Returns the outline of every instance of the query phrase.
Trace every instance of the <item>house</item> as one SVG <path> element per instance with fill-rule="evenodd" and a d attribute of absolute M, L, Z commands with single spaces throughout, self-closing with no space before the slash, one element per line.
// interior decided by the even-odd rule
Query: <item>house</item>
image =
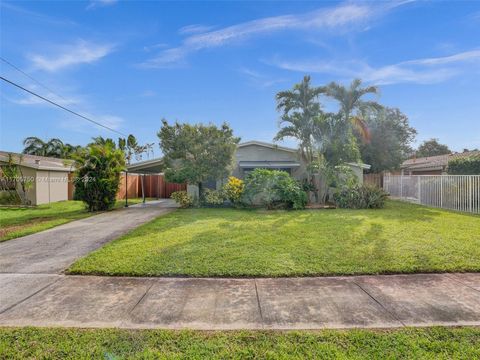
<path fill-rule="evenodd" d="M 238 145 L 235 155 L 235 166 L 232 175 L 239 178 L 244 179 L 249 172 L 256 168 L 265 168 L 285 171 L 298 180 L 304 180 L 307 176 L 307 165 L 300 155 L 298 149 L 286 147 L 274 144 L 258 141 L 248 141 Z M 353 171 L 361 184 L 363 181 L 363 170 L 369 169 L 371 165 L 356 163 L 346 163 Z"/>
<path fill-rule="evenodd" d="M 27 191 L 25 195 L 27 202 L 32 205 L 37 205 L 59 201 L 68 200 L 69 196 L 69 174 L 73 171 L 70 160 L 30 155 L 0 151 L 0 169 L 8 163 L 11 153 L 13 163 L 17 165 L 24 179 L 31 183 L 31 187 Z M 20 185 L 17 182 L 17 192 Z"/>
<path fill-rule="evenodd" d="M 448 162 L 454 159 L 463 158 L 473 156 L 480 156 L 480 151 L 464 151 L 466 152 L 448 154 L 435 156 L 409 159 L 403 162 L 401 166 L 401 174 L 406 175 L 439 175 L 446 174 L 447 170 Z"/>

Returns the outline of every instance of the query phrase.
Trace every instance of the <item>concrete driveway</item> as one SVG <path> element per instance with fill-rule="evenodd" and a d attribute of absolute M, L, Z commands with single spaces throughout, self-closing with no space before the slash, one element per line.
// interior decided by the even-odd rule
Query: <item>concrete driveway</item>
<path fill-rule="evenodd" d="M 176 205 L 171 199 L 164 199 L 141 204 L 133 205 L 127 208 L 104 213 L 68 223 L 45 231 L 0 243 L 0 273 L 56 274 L 60 273 L 79 258 L 84 256 L 108 242 L 137 227 L 159 216 L 175 209 Z"/>

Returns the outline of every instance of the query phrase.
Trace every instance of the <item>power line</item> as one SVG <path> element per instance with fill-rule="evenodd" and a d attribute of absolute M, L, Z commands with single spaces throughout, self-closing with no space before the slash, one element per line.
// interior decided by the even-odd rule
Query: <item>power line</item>
<path fill-rule="evenodd" d="M 123 136 L 128 136 L 124 134 L 107 126 L 78 113 L 63 106 L 38 94 L 30 90 L 7 79 L 0 75 L 0 79 L 20 89 L 45 101 L 66 111 L 92 123 Z"/>
<path fill-rule="evenodd" d="M 60 95 L 56 93 L 51 89 L 37 80 L 27 73 L 4 58 L 0 56 L 0 60 L 2 61 L 14 69 L 30 79 L 42 87 L 47 90 L 51 93 L 63 99 L 63 100 L 67 100 L 67 99 Z"/>

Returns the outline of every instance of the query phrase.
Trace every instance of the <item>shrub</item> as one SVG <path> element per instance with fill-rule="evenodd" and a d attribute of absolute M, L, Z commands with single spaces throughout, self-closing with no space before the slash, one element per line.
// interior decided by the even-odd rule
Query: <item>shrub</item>
<path fill-rule="evenodd" d="M 187 191 L 176 191 L 178 192 L 174 192 L 171 194 L 171 198 L 183 208 L 187 208 L 192 206 L 193 204 L 193 197 L 188 194 Z"/>
<path fill-rule="evenodd" d="M 374 208 L 383 208 L 387 197 L 387 193 L 377 186 L 369 185 L 353 185 L 349 186 L 343 187 L 334 194 L 334 200 L 337 206 L 341 208 L 361 209 Z"/>
<path fill-rule="evenodd" d="M 103 144 L 91 144 L 75 157 L 76 162 L 75 181 L 75 193 L 74 198 L 85 202 L 89 211 L 109 210 L 114 206 L 120 182 L 120 174 L 125 166 L 125 162 L 124 153 L 113 145 L 109 143 Z"/>
<path fill-rule="evenodd" d="M 224 194 L 220 191 L 210 189 L 206 188 L 203 193 L 203 199 L 205 204 L 208 205 L 218 206 L 223 204 L 225 200 Z"/>
<path fill-rule="evenodd" d="M 448 168 L 447 170 L 448 174 L 457 175 L 480 175 L 480 155 L 476 156 L 471 156 L 463 158 L 459 158 L 448 161 Z"/>
<path fill-rule="evenodd" d="M 224 185 L 223 190 L 226 198 L 229 200 L 234 204 L 239 202 L 243 194 L 244 190 L 244 182 L 240 179 L 237 178 L 233 176 L 228 177 L 228 182 Z"/>
<path fill-rule="evenodd" d="M 256 169 L 247 175 L 245 184 L 243 200 L 252 205 L 257 204 L 261 205 L 269 209 L 279 208 L 296 209 L 303 209 L 307 202 L 307 196 L 299 183 L 286 172 L 282 171 L 262 169 Z"/>

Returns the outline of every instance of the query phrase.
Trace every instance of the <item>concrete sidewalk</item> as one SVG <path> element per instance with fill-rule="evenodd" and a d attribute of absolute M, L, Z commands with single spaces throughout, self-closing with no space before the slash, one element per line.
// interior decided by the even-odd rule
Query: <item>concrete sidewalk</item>
<path fill-rule="evenodd" d="M 480 325 L 480 273 L 470 274 L 429 274 L 308 278 L 248 279 L 135 278 L 54 275 L 48 274 L 0 274 L 0 326 L 48 326 L 201 329 L 208 330 L 231 329 L 311 329 L 334 328 L 387 328 L 391 327 L 445 325 L 449 326 L 468 325 Z"/>
<path fill-rule="evenodd" d="M 48 230 L 0 243 L 0 273 L 59 273 L 63 271 L 77 259 L 84 256 L 108 242 L 162 214 L 172 211 L 177 205 L 169 198 L 131 206 L 128 208 L 107 212 L 58 226 Z"/>

